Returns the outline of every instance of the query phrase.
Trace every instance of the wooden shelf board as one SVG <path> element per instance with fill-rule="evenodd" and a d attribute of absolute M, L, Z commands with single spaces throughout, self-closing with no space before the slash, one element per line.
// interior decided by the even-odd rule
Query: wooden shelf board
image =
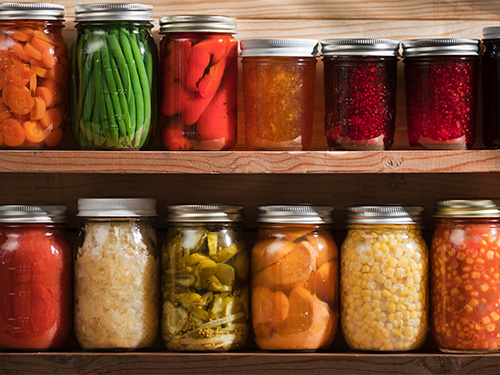
<path fill-rule="evenodd" d="M 380 151 L 295 151 L 291 152 L 271 151 L 192 151 L 188 152 L 168 151 L 87 151 L 33 150 L 1 150 L 0 155 L 0 173 L 32 173 L 153 174 L 309 174 L 362 173 L 473 173 L 500 172 L 500 150 L 467 150 L 445 151 L 410 150 Z"/>

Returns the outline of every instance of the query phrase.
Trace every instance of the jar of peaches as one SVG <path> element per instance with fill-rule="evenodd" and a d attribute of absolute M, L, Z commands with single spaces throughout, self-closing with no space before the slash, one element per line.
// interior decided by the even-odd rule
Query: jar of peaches
<path fill-rule="evenodd" d="M 45 3 L 1 3 L 0 8 L 0 63 L 2 67 L 0 74 L 0 148 L 34 148 L 55 147 L 61 143 L 68 116 L 69 64 L 68 51 L 62 35 L 64 16 L 64 6 L 59 4 Z"/>
<path fill-rule="evenodd" d="M 423 208 L 418 206 L 379 205 L 375 206 L 355 206 L 346 208 L 346 217 L 348 232 L 341 249 L 341 325 L 343 334 L 348 346 L 353 349 L 372 351 L 406 351 L 418 349 L 425 340 L 428 326 L 427 299 L 428 251 L 421 232 Z"/>
<path fill-rule="evenodd" d="M 478 200 L 442 200 L 435 203 L 435 216 L 436 226 L 431 247 L 431 282 L 432 310 L 431 329 L 438 348 L 445 352 L 489 352 L 500 351 L 500 200 Z"/>
<path fill-rule="evenodd" d="M 269 205 L 257 207 L 258 233 L 256 243 L 251 252 L 251 303 L 255 340 L 259 348 L 266 350 L 315 350 L 328 347 L 336 334 L 338 323 L 338 249 L 330 232 L 333 208 L 328 206 L 282 205 Z"/>

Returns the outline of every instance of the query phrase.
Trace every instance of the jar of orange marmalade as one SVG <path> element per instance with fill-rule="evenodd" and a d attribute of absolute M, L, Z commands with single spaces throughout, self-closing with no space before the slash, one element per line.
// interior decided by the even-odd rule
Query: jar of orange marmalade
<path fill-rule="evenodd" d="M 241 41 L 241 57 L 242 55 L 246 142 L 249 149 L 266 150 L 307 150 L 311 147 L 314 103 L 317 40 L 303 39 L 250 39 Z"/>
<path fill-rule="evenodd" d="M 66 125 L 69 105 L 68 101 L 69 57 L 68 50 L 62 36 L 64 6 L 59 4 L 45 3 L 1 3 L 0 8 L 0 64 L 2 68 L 0 72 L 0 148 L 39 148 L 56 146 L 63 140 L 63 131 Z"/>

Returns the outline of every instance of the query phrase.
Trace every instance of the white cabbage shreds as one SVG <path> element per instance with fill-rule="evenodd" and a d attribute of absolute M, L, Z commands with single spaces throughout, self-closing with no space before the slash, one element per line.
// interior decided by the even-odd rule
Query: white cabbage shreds
<path fill-rule="evenodd" d="M 75 329 L 78 340 L 83 349 L 116 348 L 139 348 L 151 346 L 154 342 L 158 330 L 159 312 L 159 261 L 155 256 L 156 234 L 148 223 L 137 221 L 123 221 L 119 222 L 87 222 L 83 230 L 83 241 L 77 252 L 75 263 Z"/>

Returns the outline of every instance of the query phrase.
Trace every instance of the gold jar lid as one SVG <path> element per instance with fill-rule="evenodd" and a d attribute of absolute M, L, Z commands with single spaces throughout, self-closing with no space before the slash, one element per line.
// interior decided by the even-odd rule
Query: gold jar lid
<path fill-rule="evenodd" d="M 434 217 L 466 217 L 471 218 L 494 217 L 500 217 L 500 200 L 482 199 L 454 199 L 450 200 L 439 200 L 435 202 L 434 209 Z"/>

